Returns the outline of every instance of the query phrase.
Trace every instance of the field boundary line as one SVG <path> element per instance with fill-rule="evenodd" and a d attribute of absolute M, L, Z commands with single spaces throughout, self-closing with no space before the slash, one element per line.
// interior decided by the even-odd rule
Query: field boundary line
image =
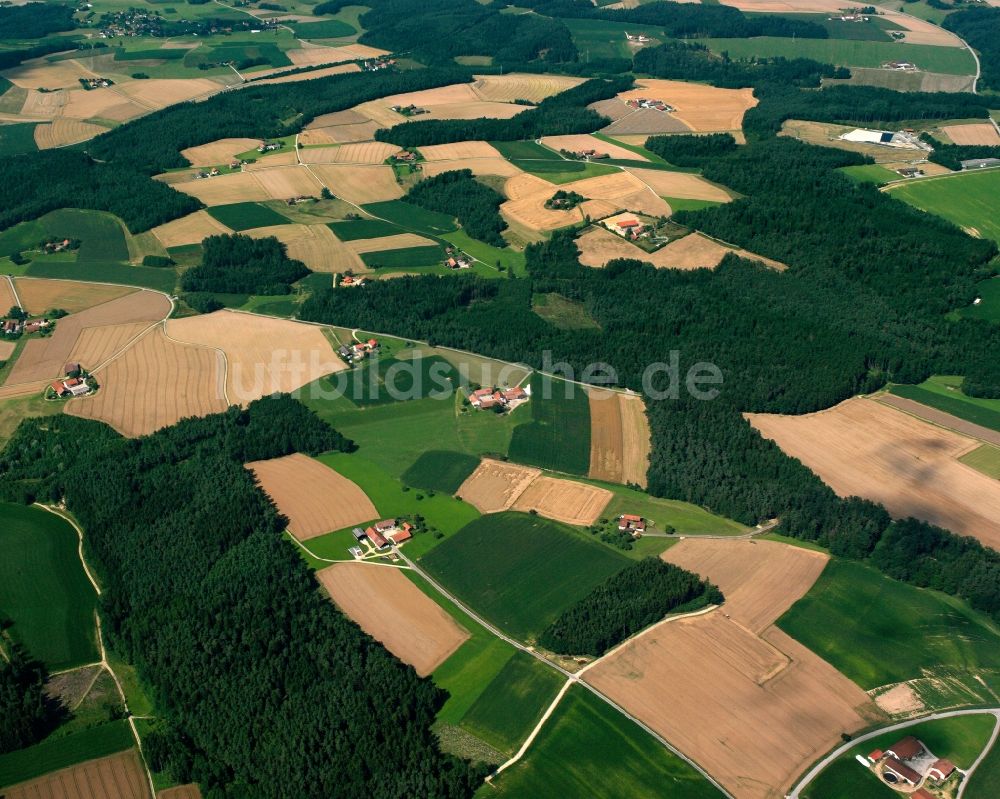
<path fill-rule="evenodd" d="M 994 431 L 982 425 L 969 421 L 950 413 L 911 399 L 884 391 L 870 397 L 874 401 L 938 428 L 943 429 L 971 440 L 973 444 L 969 451 L 983 444 L 1000 447 L 1000 431 Z M 939 414 L 943 415 L 972 428 L 976 428 L 976 432 L 945 424 L 944 420 L 938 421 L 930 417 Z M 928 410 L 928 415 L 922 415 L 916 410 L 908 407 L 908 402 Z M 895 400 L 903 400 L 906 404 L 896 404 Z M 955 458 L 957 460 L 969 452 L 965 452 Z"/>
<path fill-rule="evenodd" d="M 965 775 L 959 786 L 955 799 L 962 799 L 965 790 L 968 785 L 973 774 L 987 756 L 993 749 L 1000 734 L 1000 714 L 994 712 L 995 720 L 994 728 L 989 740 L 975 760 L 965 772 Z"/>
<path fill-rule="evenodd" d="M 977 169 L 973 171 L 963 170 L 941 175 L 927 175 L 923 177 L 909 178 L 902 178 L 890 182 L 883 185 L 879 190 L 885 193 L 890 193 L 891 190 L 903 185 L 923 184 L 924 183 L 948 179 L 953 179 L 976 174 L 981 174 L 1000 169 L 1000 167 L 987 167 L 983 169 Z"/>
<path fill-rule="evenodd" d="M 83 531 L 79 524 L 69 515 L 51 506 L 39 503 L 33 503 L 37 506 L 65 520 L 73 527 L 77 534 L 78 538 L 78 555 L 86 575 L 93 586 L 98 596 L 102 596 L 102 590 L 98 583 L 92 574 L 85 559 L 83 549 Z M 102 664 L 104 661 L 103 643 L 101 644 Z"/>
<path fill-rule="evenodd" d="M 17 306 L 23 309 L 16 287 L 13 277 L 9 275 L 4 276 L 8 283 Z"/>
<path fill-rule="evenodd" d="M 211 345 L 184 341 L 171 336 L 167 330 L 167 324 L 168 319 L 162 320 L 163 334 L 166 339 L 179 345 L 205 349 L 214 351 L 221 362 L 223 366 L 222 373 L 222 396 L 228 408 L 232 403 L 229 398 L 228 391 L 229 364 L 228 357 L 224 349 Z"/>
<path fill-rule="evenodd" d="M 502 764 L 491 774 L 486 779 L 487 783 L 492 783 L 492 779 L 516 763 L 524 756 L 547 721 L 570 688 L 576 681 L 569 677 L 564 683 L 554 699 L 547 708 L 534 728 L 529 734 L 518 751 L 512 757 Z"/>

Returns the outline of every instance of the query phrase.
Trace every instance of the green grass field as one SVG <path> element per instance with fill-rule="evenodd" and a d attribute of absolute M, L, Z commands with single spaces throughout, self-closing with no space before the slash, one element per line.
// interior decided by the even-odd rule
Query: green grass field
<path fill-rule="evenodd" d="M 248 41 L 236 41 L 215 45 L 203 45 L 187 53 L 183 59 L 184 67 L 197 69 L 201 64 L 214 63 L 236 62 L 238 69 L 240 61 L 263 59 L 272 67 L 283 67 L 292 65 L 291 61 L 277 42 Z"/>
<path fill-rule="evenodd" d="M 889 390 L 892 394 L 912 400 L 948 413 L 965 420 L 995 430 L 1000 430 L 1000 400 L 994 400 L 971 397 L 963 393 L 960 389 L 962 378 L 954 376 L 933 376 L 925 382 L 915 386 L 909 385 L 892 385 Z"/>
<path fill-rule="evenodd" d="M 950 671 L 969 673 L 1000 670 L 1000 630 L 989 620 L 958 599 L 891 580 L 872 568 L 853 562 L 832 560 L 807 594 L 779 619 L 778 626 L 825 659 L 866 690 L 900 681 Z"/>
<path fill-rule="evenodd" d="M 237 231 L 269 226 L 289 224 L 289 220 L 268 207 L 255 202 L 243 202 L 233 204 L 211 207 L 206 210 L 210 215 L 223 224 Z"/>
<path fill-rule="evenodd" d="M 378 219 L 362 219 L 347 221 L 333 222 L 326 224 L 341 241 L 351 241 L 361 239 L 379 238 L 398 234 L 404 232 L 404 229 L 395 224 Z"/>
<path fill-rule="evenodd" d="M 504 158 L 513 161 L 517 160 L 534 159 L 551 160 L 559 157 L 557 152 L 534 141 L 513 141 L 509 142 L 491 141 L 490 144 L 501 153 Z"/>
<path fill-rule="evenodd" d="M 554 156 L 551 160 L 512 160 L 513 164 L 526 172 L 533 174 L 558 185 L 588 178 L 611 174 L 619 170 L 614 167 L 599 163 L 570 160 L 562 160 Z M 636 166 L 648 167 L 648 165 L 637 161 Z"/>
<path fill-rule="evenodd" d="M 81 264 L 70 262 L 35 262 L 30 265 L 26 271 L 27 276 L 112 283 L 145 287 L 172 294 L 178 277 L 174 269 L 123 265 L 116 263 L 99 263 Z"/>
<path fill-rule="evenodd" d="M 895 180 L 900 179 L 900 175 L 886 168 L 876 164 L 867 165 L 844 167 L 838 170 L 853 180 L 860 183 L 873 183 L 879 185 Z"/>
<path fill-rule="evenodd" d="M 573 41 L 581 55 L 581 60 L 588 58 L 623 58 L 631 60 L 637 49 L 629 46 L 625 34 L 626 30 L 633 34 L 641 32 L 653 38 L 657 41 L 645 46 L 649 47 L 666 39 L 662 31 L 652 26 L 641 26 L 634 24 L 585 19 L 563 19 L 564 24 L 569 28 Z"/>
<path fill-rule="evenodd" d="M 363 205 L 362 208 L 373 215 L 395 224 L 408 230 L 432 236 L 437 236 L 454 231 L 458 227 L 454 219 L 445 214 L 425 209 L 402 200 L 392 200 Z"/>
<path fill-rule="evenodd" d="M 886 749 L 906 735 L 914 735 L 937 756 L 949 759 L 960 768 L 968 768 L 982 750 L 993 730 L 995 719 L 990 714 L 961 716 L 918 723 L 906 728 L 874 737 L 845 752 L 826 768 L 803 792 L 803 799 L 891 799 L 899 795 L 875 777 L 872 772 L 862 767 L 855 759 L 855 755 L 864 755 L 875 749 Z"/>
<path fill-rule="evenodd" d="M 975 75 L 976 67 L 972 55 L 965 49 L 940 46 L 909 44 L 903 45 L 893 42 L 864 41 L 836 39 L 817 40 L 774 37 L 756 37 L 747 39 L 729 38 L 703 39 L 698 41 L 717 54 L 727 51 L 732 59 L 747 59 L 755 57 L 811 58 L 820 62 L 846 66 L 879 67 L 884 63 L 905 58 L 916 65 L 921 71 L 957 75 Z"/>
<path fill-rule="evenodd" d="M 557 293 L 547 293 L 541 294 L 535 293 L 532 299 L 532 310 L 539 316 L 557 328 L 567 330 L 589 329 L 594 330 L 600 329 L 599 325 L 589 313 L 581 302 L 571 300 Z"/>
<path fill-rule="evenodd" d="M 0 615 L 13 621 L 8 632 L 51 670 L 60 670 L 100 660 L 95 624 L 96 594 L 85 574 L 78 556 L 78 537 L 72 526 L 60 517 L 39 508 L 2 503 L 0 507 L 0 516 L 3 520 L 0 532 Z"/>
<path fill-rule="evenodd" d="M 958 459 L 963 463 L 995 479 L 1000 479 L 1000 448 L 990 445 L 983 445 Z"/>
<path fill-rule="evenodd" d="M 961 317 L 973 319 L 981 319 L 1000 323 L 1000 277 L 981 282 L 978 287 L 981 302 L 977 305 L 973 305 L 962 309 L 958 312 Z"/>
<path fill-rule="evenodd" d="M 62 237 L 81 240 L 75 263 L 82 266 L 96 263 L 129 261 L 129 253 L 125 231 L 120 220 L 108 213 L 97 211 L 73 209 L 61 209 L 49 213 L 32 222 L 22 223 L 0 234 L 0 254 L 8 256 L 12 252 L 37 248 L 45 238 Z"/>
<path fill-rule="evenodd" d="M 38 123 L 30 123 L 0 124 L 0 154 L 6 156 L 34 152 L 38 150 L 34 137 L 34 132 Z"/>
<path fill-rule="evenodd" d="M 683 198 L 678 198 L 664 197 L 663 199 L 667 202 L 673 212 L 688 210 L 702 210 L 706 208 L 712 208 L 722 204 L 718 202 Z"/>
<path fill-rule="evenodd" d="M 987 756 L 979 765 L 968 781 L 964 795 L 964 799 L 994 799 L 1000 795 L 1000 744 L 994 744 Z"/>
<path fill-rule="evenodd" d="M 362 366 L 324 378 L 330 386 L 342 387 L 348 399 L 358 407 L 424 399 L 432 399 L 448 406 L 452 404 L 449 400 L 457 387 L 459 375 L 453 365 L 439 356 L 432 355 L 418 358 L 398 359 L 392 357 L 366 361 Z"/>
<path fill-rule="evenodd" d="M 61 738 L 46 740 L 36 745 L 0 756 L 0 787 L 9 786 L 92 759 L 107 756 L 131 748 L 135 743 L 127 721 L 122 719 Z"/>
<path fill-rule="evenodd" d="M 937 178 L 924 179 L 894 187 L 889 190 L 892 196 L 920 209 L 940 216 L 965 229 L 974 229 L 982 236 L 1000 242 L 1000 216 L 996 212 L 996 197 L 1000 195 L 1000 169 L 987 169 L 981 171 Z"/>
<path fill-rule="evenodd" d="M 362 261 L 368 266 L 374 268 L 401 269 L 417 268 L 440 265 L 447 257 L 443 247 L 437 244 L 365 253 L 361 255 Z"/>
<path fill-rule="evenodd" d="M 537 799 L 541 797 L 559 797 L 563 799 L 591 799 L 595 797 L 627 797 L 631 799 L 718 799 L 723 795 L 691 767 L 656 741 L 637 725 L 584 688 L 574 685 L 559 704 L 522 760 L 505 772 L 490 786 L 484 786 L 476 794 L 476 799 L 488 799 L 499 796 L 508 799 Z"/>
<path fill-rule="evenodd" d="M 536 724 L 561 687 L 565 679 L 557 672 L 526 653 L 518 651 L 505 664 L 464 716 L 461 722 L 463 728 L 500 751 L 510 755 L 515 752 Z"/>
<path fill-rule="evenodd" d="M 565 609 L 586 595 L 595 586 L 628 564 L 628 559 L 610 549 L 586 539 L 566 526 L 527 514 L 507 512 L 480 517 L 422 559 L 422 565 L 456 595 L 498 626 L 522 640 L 532 640 Z"/>
<path fill-rule="evenodd" d="M 531 399 L 527 407 L 531 410 L 532 421 L 515 428 L 509 451 L 511 459 L 518 462 L 573 474 L 586 474 L 589 469 L 590 447 L 590 412 L 588 398 L 581 387 L 545 377 L 536 373 L 531 379 Z"/>
<path fill-rule="evenodd" d="M 330 19 L 319 22 L 293 24 L 293 29 L 297 37 L 307 39 L 330 38 L 340 38 L 354 35 L 357 31 L 350 25 L 343 21 Z"/>
<path fill-rule="evenodd" d="M 463 482 L 478 466 L 480 458 L 464 453 L 441 450 L 433 450 L 423 453 L 420 457 L 402 476 L 403 482 L 414 487 L 454 494 Z"/>

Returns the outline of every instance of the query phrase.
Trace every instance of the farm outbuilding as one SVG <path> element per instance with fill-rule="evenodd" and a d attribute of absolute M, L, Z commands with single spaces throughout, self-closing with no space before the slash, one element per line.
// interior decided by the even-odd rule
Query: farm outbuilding
<path fill-rule="evenodd" d="M 899 760 L 891 756 L 887 758 L 883 767 L 883 777 L 887 783 L 894 784 L 900 782 L 910 785 L 917 785 L 921 780 L 921 775 L 917 772 Z"/>

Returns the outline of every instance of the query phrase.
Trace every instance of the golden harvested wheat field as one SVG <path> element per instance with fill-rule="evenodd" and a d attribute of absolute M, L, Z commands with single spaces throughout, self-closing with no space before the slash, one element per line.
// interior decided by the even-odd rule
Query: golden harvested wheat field
<path fill-rule="evenodd" d="M 992 123 L 978 123 L 976 124 L 969 124 L 946 126 L 941 129 L 955 145 L 973 145 L 1000 146 L 1000 135 Z"/>
<path fill-rule="evenodd" d="M 773 626 L 772 622 L 810 587 L 824 567 L 827 556 L 773 542 L 704 540 L 687 538 L 663 554 L 666 560 L 677 562 L 720 585 L 727 598 L 722 608 L 693 617 L 667 622 L 639 635 L 588 672 L 584 678 L 699 763 L 738 799 L 780 799 L 795 777 L 807 766 L 841 740 L 839 734 L 856 730 L 881 717 L 865 692 L 821 659 Z"/>
<path fill-rule="evenodd" d="M 48 774 L 40 778 L 4 789 L 5 799 L 99 799 L 147 799 L 151 796 L 145 771 L 135 749 L 130 750 L 107 757 L 92 760 Z"/>
<path fill-rule="evenodd" d="M 660 100 L 672 106 L 676 110 L 670 114 L 696 132 L 711 132 L 741 130 L 744 113 L 758 103 L 751 89 L 721 89 L 701 84 L 659 79 L 638 79 L 637 88 L 617 95 L 623 100 L 643 98 Z"/>
<path fill-rule="evenodd" d="M 370 121 L 354 124 L 346 124 L 317 128 L 304 129 L 299 136 L 299 141 L 303 146 L 318 145 L 326 145 L 368 141 L 372 139 L 375 133 L 382 126 Z"/>
<path fill-rule="evenodd" d="M 585 526 L 593 524 L 599 517 L 613 497 L 612 492 L 606 489 L 578 482 L 538 475 L 516 499 L 510 509 L 526 512 L 535 511 L 541 516 L 574 525 Z"/>
<path fill-rule="evenodd" d="M 527 100 L 536 104 L 547 98 L 580 84 L 585 79 L 566 76 L 512 73 L 505 75 L 477 76 L 472 86 L 473 91 L 484 101 L 512 103 L 516 100 Z"/>
<path fill-rule="evenodd" d="M 432 177 L 447 171 L 462 169 L 468 169 L 475 175 L 494 175 L 502 177 L 511 177 L 522 174 L 522 170 L 504 158 L 466 158 L 454 161 L 447 161 L 441 160 L 422 163 L 422 176 L 427 177 Z"/>
<path fill-rule="evenodd" d="M 376 508 L 361 488 L 329 467 L 303 454 L 296 453 L 285 457 L 248 463 L 246 467 L 252 471 L 263 489 L 270 497 L 281 513 L 289 519 L 288 529 L 296 539 L 303 541 L 334 531 L 373 520 L 378 514 Z"/>
<path fill-rule="evenodd" d="M 367 267 L 349 246 L 339 240 L 327 226 L 322 224 L 290 224 L 271 226 L 249 230 L 244 233 L 254 238 L 275 237 L 287 245 L 289 257 L 300 260 L 314 272 L 343 272 L 349 269 L 356 271 L 365 271 Z"/>
<path fill-rule="evenodd" d="M 276 392 L 291 392 L 322 376 L 347 368 L 337 356 L 319 327 L 277 318 L 271 318 L 224 310 L 208 314 L 169 320 L 166 325 L 166 334 L 180 342 L 224 351 L 227 371 L 226 386 L 229 404 L 243 404 Z"/>
<path fill-rule="evenodd" d="M 838 12 L 845 6 L 841 0 L 726 0 L 721 4 L 732 6 L 744 11 L 755 12 L 786 13 L 792 12 L 811 13 Z"/>
<path fill-rule="evenodd" d="M 286 150 L 275 153 L 272 153 L 261 156 L 256 162 L 247 164 L 242 167 L 243 172 L 259 172 L 272 169 L 276 167 L 286 167 L 298 164 L 297 156 L 295 150 Z"/>
<path fill-rule="evenodd" d="M 413 666 L 419 675 L 428 676 L 471 636 L 453 618 L 411 582 L 400 569 L 381 565 L 345 562 L 339 563 L 317 572 L 318 578 L 336 605 L 365 631 L 403 661 Z"/>
<path fill-rule="evenodd" d="M 356 253 L 378 252 L 413 247 L 432 246 L 436 243 L 432 240 L 410 232 L 372 239 L 361 239 L 345 242 L 346 247 Z"/>
<path fill-rule="evenodd" d="M 60 308 L 72 314 L 126 295 L 136 293 L 137 289 L 127 286 L 81 282 L 77 281 L 21 277 L 14 279 L 14 284 L 23 308 L 30 314 L 37 315 L 51 309 Z"/>
<path fill-rule="evenodd" d="M 0 361 L 5 361 L 12 355 L 16 348 L 15 343 L 8 341 L 0 340 Z"/>
<path fill-rule="evenodd" d="M 397 199 L 403 196 L 403 190 L 396 182 L 391 166 L 322 164 L 310 167 L 316 176 L 326 185 L 335 196 L 351 203 L 359 204 Z"/>
<path fill-rule="evenodd" d="M 68 358 L 70 362 L 79 363 L 88 368 L 95 368 L 125 349 L 150 326 L 146 321 L 84 328 L 81 332 Z"/>
<path fill-rule="evenodd" d="M 299 151 L 302 162 L 310 164 L 327 164 L 332 163 L 355 164 L 383 164 L 388 157 L 399 151 L 398 147 L 387 143 L 371 141 L 371 142 L 345 144 L 337 147 L 309 148 Z"/>
<path fill-rule="evenodd" d="M 253 201 L 263 201 L 273 198 L 258 179 L 258 174 L 247 172 L 234 172 L 234 173 L 198 180 L 190 180 L 172 185 L 176 189 L 195 197 L 207 206 L 211 206 Z"/>
<path fill-rule="evenodd" d="M 207 78 L 183 78 L 181 79 L 151 79 L 126 81 L 114 87 L 130 99 L 149 110 L 155 110 L 174 104 L 207 96 L 221 90 L 226 86 L 223 82 Z"/>
<path fill-rule="evenodd" d="M 5 309 L 9 309 L 18 304 L 13 293 L 11 279 L 5 275 L 0 275 L 0 308 Z"/>
<path fill-rule="evenodd" d="M 156 227 L 152 229 L 152 233 L 164 248 L 200 243 L 204 238 L 214 235 L 224 234 L 232 232 L 229 228 L 215 219 L 204 210 L 200 210 L 188 215 Z"/>
<path fill-rule="evenodd" d="M 34 129 L 34 137 L 37 147 L 41 150 L 64 146 L 85 141 L 107 131 L 106 127 L 72 119 L 57 118 L 51 123 L 39 125 Z"/>
<path fill-rule="evenodd" d="M 651 437 L 643 399 L 638 395 L 627 395 L 621 392 L 602 391 L 592 389 L 587 391 L 591 417 L 591 447 L 589 477 L 610 482 L 646 486 L 651 448 Z"/>
<path fill-rule="evenodd" d="M 353 44 L 336 47 L 331 47 L 311 44 L 306 41 L 301 48 L 289 50 L 286 54 L 295 66 L 312 66 L 368 58 L 374 58 L 388 53 L 386 51 L 364 45 Z"/>
<path fill-rule="evenodd" d="M 20 117 L 31 119 L 52 119 L 61 116 L 70 93 L 64 91 L 45 93 L 29 89 L 19 112 Z"/>
<path fill-rule="evenodd" d="M 531 482 L 541 474 L 541 470 L 491 459 L 483 459 L 478 467 L 462 484 L 456 494 L 482 513 L 493 513 L 508 510 Z"/>
<path fill-rule="evenodd" d="M 974 536 L 989 547 L 1000 548 L 1000 482 L 980 473 L 956 460 L 979 445 L 976 440 L 930 424 L 871 399 L 853 398 L 825 411 L 801 416 L 746 414 L 749 421 L 763 436 L 776 442 L 785 453 L 802 461 L 841 496 L 860 496 L 881 503 L 897 518 L 912 516 L 964 535 Z"/>
<path fill-rule="evenodd" d="M 235 155 L 257 148 L 263 141 L 259 139 L 249 138 L 224 138 L 205 144 L 182 150 L 180 154 L 194 166 L 201 167 L 224 165 L 231 161 Z"/>
<path fill-rule="evenodd" d="M 157 799 L 203 799 L 198 785 L 194 784 L 188 784 L 159 791 L 157 794 Z"/>
<path fill-rule="evenodd" d="M 143 290 L 132 293 L 57 320 L 54 332 L 47 337 L 28 340 L 6 381 L 7 385 L 54 378 L 63 374 L 63 366 L 70 360 L 82 332 L 87 328 L 135 323 L 142 323 L 147 326 L 166 317 L 170 312 L 172 306 L 168 298 L 157 292 Z M 97 363 L 83 363 L 84 367 L 95 368 Z"/>
<path fill-rule="evenodd" d="M 578 134 L 576 135 L 544 136 L 539 140 L 542 144 L 557 151 L 566 150 L 571 152 L 591 150 L 608 154 L 612 159 L 622 159 L 642 161 L 648 160 L 643 156 L 618 145 L 606 142 L 589 134 Z"/>
<path fill-rule="evenodd" d="M 739 248 L 727 247 L 697 232 L 672 241 L 653 253 L 649 253 L 603 227 L 596 225 L 580 236 L 576 241 L 580 254 L 580 262 L 586 266 L 601 267 L 613 259 L 637 259 L 650 263 L 659 268 L 690 269 L 717 267 L 724 257 L 731 253 L 747 259 L 759 261 L 769 267 L 781 271 L 787 266 Z"/>
<path fill-rule="evenodd" d="M 102 388 L 94 395 L 70 400 L 66 406 L 66 413 L 77 416 L 106 422 L 124 435 L 132 437 L 148 434 L 190 416 L 202 416 L 221 411 L 227 407 L 223 389 L 225 367 L 220 355 L 208 348 L 190 346 L 173 342 L 165 336 L 162 326 L 158 326 L 130 347 L 125 352 L 95 374 Z"/>
<path fill-rule="evenodd" d="M 69 59 L 51 62 L 43 58 L 26 61 L 15 68 L 4 70 L 1 75 L 18 87 L 29 89 L 82 89 L 79 79 L 94 76 L 92 72 L 86 68 L 77 59 Z"/>
<path fill-rule="evenodd" d="M 724 203 L 731 201 L 732 197 L 726 190 L 713 184 L 701 177 L 693 174 L 640 168 L 625 168 L 628 172 L 640 180 L 659 196 L 686 199 L 696 199 Z"/>
<path fill-rule="evenodd" d="M 358 64 L 352 63 L 342 63 L 331 66 L 302 73 L 292 74 L 274 78 L 269 78 L 254 81 L 255 86 L 305 81 L 340 74 L 360 72 L 361 68 Z"/>
<path fill-rule="evenodd" d="M 487 142 L 478 140 L 423 146 L 418 149 L 427 162 L 436 161 L 442 161 L 459 159 L 502 158 L 500 152 Z"/>
<path fill-rule="evenodd" d="M 154 110 L 122 95 L 114 88 L 100 88 L 88 91 L 81 90 L 67 92 L 62 110 L 63 116 L 81 119 L 96 117 L 120 122 L 132 119 Z"/>
<path fill-rule="evenodd" d="M 389 127 L 409 121 L 408 117 L 392 111 L 391 107 L 414 105 L 425 110 L 417 120 L 444 119 L 508 118 L 526 110 L 526 106 L 481 100 L 470 84 L 453 84 L 448 86 L 389 96 L 357 105 L 353 109 L 381 127 Z"/>
<path fill-rule="evenodd" d="M 270 198 L 282 200 L 298 196 L 319 196 L 322 186 L 307 168 L 300 166 L 289 165 L 263 169 L 253 173 L 268 194 Z M 291 153 L 293 160 L 296 154 Z"/>

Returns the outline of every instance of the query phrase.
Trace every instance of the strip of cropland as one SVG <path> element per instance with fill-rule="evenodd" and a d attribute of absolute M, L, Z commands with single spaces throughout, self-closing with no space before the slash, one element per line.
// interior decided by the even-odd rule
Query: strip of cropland
<path fill-rule="evenodd" d="M 906 202 L 920 209 L 940 216 L 954 223 L 973 235 L 1000 241 L 1000 222 L 996 212 L 995 199 L 1000 192 L 1000 169 L 993 168 L 979 171 L 919 180 L 914 182 L 891 186 L 888 190 L 891 196 Z"/>

